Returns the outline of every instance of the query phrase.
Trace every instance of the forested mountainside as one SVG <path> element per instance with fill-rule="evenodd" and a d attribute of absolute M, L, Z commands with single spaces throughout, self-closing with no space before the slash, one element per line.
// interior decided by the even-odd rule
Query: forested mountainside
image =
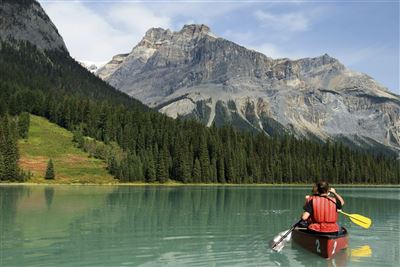
<path fill-rule="evenodd" d="M 355 147 L 374 150 L 380 149 L 400 153 L 400 97 L 381 85 L 370 76 L 349 69 L 338 60 L 326 54 L 317 57 L 292 60 L 287 58 L 273 59 L 263 54 L 247 48 L 213 34 L 208 26 L 192 24 L 183 26 L 180 31 L 158 28 L 149 29 L 143 38 L 129 53 L 117 55 L 108 63 L 97 71 L 98 75 L 116 88 L 138 99 L 144 103 L 174 118 L 178 116 L 195 119 L 209 126 L 214 123 L 218 126 L 230 124 L 238 129 L 262 132 L 268 135 L 279 135 L 283 132 L 290 133 L 302 138 L 324 140 L 342 140 Z"/>
<path fill-rule="evenodd" d="M 144 107 L 136 101 L 116 91 L 95 77 L 64 53 L 53 51 L 41 51 L 26 43 L 12 44 L 2 43 L 0 53 L 0 101 L 3 129 L 11 129 L 7 131 L 1 130 L 2 151 L 9 151 L 10 145 L 5 144 L 9 135 L 15 140 L 18 131 L 14 129 L 13 117 L 23 112 L 27 112 L 45 117 L 63 127 L 107 143 L 116 142 L 125 152 L 125 157 L 118 158 L 112 155 L 108 158 L 109 171 L 122 181 L 130 181 L 165 182 L 169 179 L 184 182 L 271 183 L 312 182 L 323 177 L 335 183 L 398 183 L 400 175 L 399 165 L 395 158 L 375 155 L 354 151 L 339 143 L 329 143 L 323 144 L 305 140 L 298 140 L 290 135 L 280 138 L 271 138 L 262 134 L 238 133 L 230 127 L 207 127 L 196 122 L 170 118 Z M 15 162 L 16 156 L 8 156 L 3 152 L 3 162 Z M 13 172 L 3 173 L 2 179 L 14 179 Z"/>
<path fill-rule="evenodd" d="M 117 148 L 106 155 L 109 171 L 121 181 L 130 181 L 165 182 L 169 180 L 199 183 L 203 182 L 252 183 L 312 182 L 317 179 L 324 178 L 336 183 L 399 183 L 400 167 L 395 158 L 355 151 L 339 143 L 329 143 L 323 144 L 305 140 L 297 140 L 294 136 L 285 135 L 280 138 L 271 138 L 263 134 L 239 133 L 229 126 L 218 128 L 213 126 L 209 128 L 197 122 L 178 119 L 175 120 L 148 108 L 139 102 L 116 90 L 89 72 L 69 56 L 68 52 L 63 49 L 39 46 L 42 35 L 56 36 L 50 31 L 55 31 L 55 27 L 49 27 L 49 32 L 29 32 L 29 35 L 39 35 L 26 40 L 26 34 L 11 36 L 0 26 L 0 35 L 3 40 L 0 45 L 0 180 L 10 180 L 21 179 L 21 171 L 18 166 L 18 148 L 16 140 L 24 134 L 22 128 L 26 128 L 19 118 L 26 112 L 44 117 L 65 128 L 74 131 L 78 141 L 87 136 Z M 25 25 L 19 21 L 28 17 L 31 24 L 41 20 L 33 19 L 44 12 L 36 1 L 24 1 L 22 6 L 11 1 L 6 1 L 9 9 L 22 8 L 27 10 L 12 15 L 13 25 Z M 12 19 L 3 15 L 2 20 Z M 5 14 L 4 9 L 0 9 L 1 15 Z"/>

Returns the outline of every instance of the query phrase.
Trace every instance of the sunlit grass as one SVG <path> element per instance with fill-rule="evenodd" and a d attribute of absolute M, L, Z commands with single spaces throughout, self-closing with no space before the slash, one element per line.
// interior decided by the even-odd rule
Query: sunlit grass
<path fill-rule="evenodd" d="M 117 181 L 107 172 L 105 163 L 98 159 L 88 157 L 88 154 L 75 147 L 72 141 L 72 133 L 63 128 L 56 125 L 43 118 L 37 116 L 31 115 L 31 120 L 28 140 L 19 140 L 20 158 L 20 166 L 25 171 L 29 171 L 34 175 L 29 182 L 46 183 L 112 183 Z M 47 164 L 50 157 L 54 163 L 56 178 L 54 181 L 44 180 L 44 176 Z"/>

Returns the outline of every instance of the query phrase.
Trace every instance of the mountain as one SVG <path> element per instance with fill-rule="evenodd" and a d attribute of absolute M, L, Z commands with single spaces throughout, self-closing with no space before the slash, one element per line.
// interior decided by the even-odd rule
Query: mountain
<path fill-rule="evenodd" d="M 27 171 L 32 164 L 24 155 L 36 155 L 40 157 L 54 157 L 55 169 L 57 173 L 57 160 L 76 165 L 82 161 L 66 151 L 61 151 L 55 136 L 48 137 L 46 128 L 37 135 L 30 131 L 26 145 L 30 143 L 29 136 L 44 141 L 49 139 L 46 147 L 33 143 L 24 149 L 18 146 L 17 139 L 26 138 L 29 121 L 28 113 L 42 117 L 72 132 L 76 146 L 107 163 L 107 171 L 116 178 L 125 182 L 167 182 L 171 180 L 183 183 L 310 183 L 323 177 L 335 183 L 399 183 L 400 166 L 394 157 L 356 151 L 338 142 L 319 143 L 308 140 L 298 140 L 292 136 L 285 135 L 280 138 L 270 138 L 261 133 L 256 135 L 236 131 L 231 127 L 207 127 L 195 121 L 169 118 L 114 88 L 94 75 L 73 59 L 64 47 L 56 45 L 60 38 L 41 46 L 43 40 L 47 40 L 48 36 L 56 36 L 57 31 L 49 19 L 43 26 L 45 13 L 36 1 L 10 1 L 6 0 L 2 9 L 21 11 L 16 13 L 1 13 L 1 20 L 14 28 L 15 36 L 8 29 L 0 28 L 0 120 L 0 181 L 23 180 L 30 178 L 19 169 Z M 67 167 L 66 172 L 73 172 L 74 177 L 93 177 L 93 171 Z M 210 38 L 216 38 L 204 28 L 188 33 L 187 39 L 206 35 Z M 20 33 L 26 32 L 25 27 L 32 29 L 28 37 L 22 38 Z M 35 124 L 36 116 L 32 116 L 32 125 L 37 129 L 44 125 Z M 29 23 L 25 23 L 27 14 L 33 14 Z M 147 49 L 142 49 L 142 56 L 146 57 Z M 38 170 L 37 161 L 31 170 Z M 40 163 L 47 159 L 35 158 Z M 102 182 L 96 179 L 92 182 Z"/>
<path fill-rule="evenodd" d="M 82 60 L 79 61 L 79 63 L 88 70 L 93 73 L 96 73 L 100 68 L 104 66 L 107 62 L 97 62 Z"/>
<path fill-rule="evenodd" d="M 41 50 L 52 50 L 67 51 L 65 44 L 57 29 L 41 7 L 40 4 L 33 0 L 2 0 L 0 6 L 0 40 L 8 42 L 21 41 L 26 41 L 34 45 Z"/>
<path fill-rule="evenodd" d="M 392 93 L 367 75 L 348 69 L 336 59 L 326 54 L 319 57 L 291 60 L 286 58 L 274 59 L 214 35 L 206 25 L 186 25 L 178 32 L 156 28 L 148 30 L 142 40 L 129 53 L 117 55 L 103 67 L 97 71 L 97 75 L 116 88 L 171 117 L 194 118 L 209 126 L 231 124 L 237 128 L 264 132 L 270 136 L 290 132 L 298 136 L 321 140 L 332 139 L 339 139 L 350 144 L 364 147 L 389 149 L 400 151 L 400 97 Z"/>

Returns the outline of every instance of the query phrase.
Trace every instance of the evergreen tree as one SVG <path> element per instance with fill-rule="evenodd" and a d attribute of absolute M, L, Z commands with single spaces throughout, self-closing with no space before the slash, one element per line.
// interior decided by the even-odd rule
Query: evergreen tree
<path fill-rule="evenodd" d="M 168 165 L 168 151 L 166 145 L 164 145 L 162 150 L 160 151 L 158 159 L 157 170 L 157 180 L 161 183 L 167 182 L 169 178 Z"/>
<path fill-rule="evenodd" d="M 2 155 L 3 167 L 2 165 L 3 171 L 3 180 L 15 180 L 19 178 L 19 174 L 18 163 L 19 156 L 17 142 L 18 135 L 15 122 L 7 115 L 0 119 L 0 155 Z"/>
<path fill-rule="evenodd" d="M 0 153 L 0 180 L 5 180 L 6 176 L 5 178 L 5 166 L 3 157 Z"/>
<path fill-rule="evenodd" d="M 201 167 L 200 162 L 198 158 L 196 158 L 194 164 L 192 174 L 192 179 L 194 183 L 200 183 L 201 181 L 202 175 L 201 171 Z"/>
<path fill-rule="evenodd" d="M 224 160 L 222 156 L 221 155 L 218 159 L 217 163 L 217 167 L 218 181 L 220 183 L 224 183 L 226 182 L 225 177 L 225 169 Z"/>
<path fill-rule="evenodd" d="M 13 180 L 19 178 L 17 138 L 23 135 L 29 127 L 24 119 L 29 112 L 44 117 L 63 127 L 76 130 L 74 140 L 82 148 L 92 155 L 108 161 L 108 170 L 122 181 L 139 180 L 151 181 L 158 180 L 162 182 L 171 179 L 183 182 L 223 182 L 233 183 L 256 182 L 276 183 L 289 182 L 312 182 L 316 179 L 324 178 L 336 183 L 399 183 L 400 177 L 399 165 L 397 155 L 353 150 L 341 143 L 333 142 L 322 144 L 307 140 L 299 140 L 289 135 L 270 138 L 261 133 L 257 134 L 241 133 L 227 126 L 221 128 L 213 127 L 208 128 L 196 122 L 179 119 L 174 120 L 156 112 L 111 87 L 85 70 L 66 54 L 53 51 L 40 52 L 32 45 L 21 43 L 17 49 L 2 41 L 0 48 L 0 150 L 2 159 L 0 163 L 1 179 Z M 121 151 L 117 153 L 111 153 L 110 146 L 113 142 Z"/>
<path fill-rule="evenodd" d="M 45 175 L 45 179 L 50 180 L 56 179 L 55 178 L 55 172 L 53 163 L 51 159 L 48 162 Z"/>
<path fill-rule="evenodd" d="M 201 138 L 200 140 L 199 149 L 199 158 L 201 170 L 201 181 L 204 182 L 208 182 L 210 177 L 209 169 L 210 165 L 210 163 L 207 145 L 205 138 Z"/>
<path fill-rule="evenodd" d="M 119 168 L 118 163 L 114 154 L 113 154 L 109 157 L 108 164 L 108 169 L 110 173 L 110 174 L 115 175 L 117 175 L 118 171 Z"/>
<path fill-rule="evenodd" d="M 81 131 L 80 130 L 77 130 L 73 131 L 73 142 L 75 142 L 77 144 L 78 148 L 84 148 L 84 146 L 85 142 L 84 137 Z"/>
<path fill-rule="evenodd" d="M 177 146 L 177 153 L 175 162 L 174 167 L 174 172 L 176 176 L 175 176 L 177 180 L 182 182 L 185 183 L 191 180 L 191 175 L 188 157 L 188 153 L 189 153 L 184 145 L 184 143 L 178 143 Z"/>
<path fill-rule="evenodd" d="M 29 113 L 25 112 L 22 112 L 18 117 L 18 132 L 20 137 L 24 139 L 27 139 L 28 137 L 29 128 L 30 124 L 30 118 Z"/>
<path fill-rule="evenodd" d="M 147 182 L 155 182 L 156 180 L 156 168 L 155 163 L 153 157 L 153 155 L 151 155 L 148 157 L 147 164 L 146 174 L 145 177 Z"/>

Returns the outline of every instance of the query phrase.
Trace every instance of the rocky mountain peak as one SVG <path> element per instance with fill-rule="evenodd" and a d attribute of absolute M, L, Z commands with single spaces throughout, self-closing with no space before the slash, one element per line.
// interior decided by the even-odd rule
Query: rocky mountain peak
<path fill-rule="evenodd" d="M 177 32 L 173 32 L 169 29 L 157 28 L 152 28 L 147 31 L 142 39 L 138 44 L 138 45 L 134 47 L 133 52 L 136 48 L 141 47 L 155 49 L 159 48 L 163 45 L 167 43 L 171 42 L 172 39 L 179 40 L 182 42 L 186 42 L 192 40 L 196 40 L 205 36 L 210 36 L 215 38 L 216 36 L 211 32 L 209 26 L 202 24 L 191 24 L 187 25 L 184 25 L 182 29 Z"/>
<path fill-rule="evenodd" d="M 317 57 L 311 58 L 306 58 L 300 59 L 298 60 L 299 64 L 301 64 L 303 68 L 307 69 L 310 68 L 317 68 L 322 66 L 331 65 L 329 66 L 335 65 L 341 69 L 342 69 L 346 68 L 335 58 L 325 53 L 325 54 L 322 55 Z"/>
<path fill-rule="evenodd" d="M 6 0 L 2 0 L 0 7 L 0 40 L 12 43 L 16 41 L 25 41 L 29 42 L 42 50 L 58 50 L 67 51 L 64 41 L 58 32 L 55 26 L 37 1 L 33 0 L 20 0 L 16 1 Z"/>
<path fill-rule="evenodd" d="M 200 36 L 209 35 L 213 35 L 210 30 L 210 29 L 207 25 L 201 24 L 190 24 L 188 25 L 184 25 L 182 29 L 178 32 L 181 34 L 186 36 L 190 38 L 196 38 Z"/>
<path fill-rule="evenodd" d="M 158 43 L 161 42 L 165 41 L 171 38 L 172 34 L 172 32 L 168 29 L 166 30 L 162 28 L 150 28 L 145 34 L 145 35 L 138 45 L 148 47 L 152 47 Z"/>
<path fill-rule="evenodd" d="M 262 54 L 221 38 L 216 38 L 206 25 L 191 24 L 185 26 L 177 32 L 156 28 L 149 30 L 139 44 L 127 55 L 121 55 L 111 61 L 97 72 L 100 77 L 118 89 L 140 100 L 146 104 L 172 117 L 194 118 L 209 126 L 214 124 L 218 126 L 229 124 L 240 129 L 247 129 L 264 132 L 270 135 L 290 132 L 300 136 L 323 139 L 348 139 L 362 146 L 385 146 L 400 151 L 400 98 L 383 87 L 367 75 L 350 70 L 332 56 L 325 54 L 317 57 L 292 60 L 285 58 L 275 60 Z"/>

